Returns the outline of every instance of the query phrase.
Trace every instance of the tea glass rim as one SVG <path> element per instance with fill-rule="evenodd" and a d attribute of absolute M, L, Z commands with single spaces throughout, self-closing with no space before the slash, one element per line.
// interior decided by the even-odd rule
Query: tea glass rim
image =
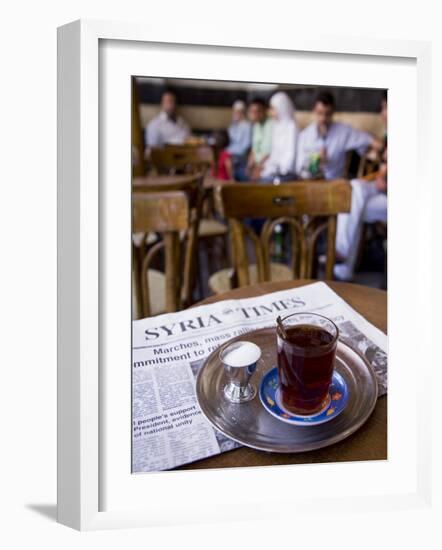
<path fill-rule="evenodd" d="M 331 323 L 335 330 L 335 335 L 326 329 L 333 338 L 331 342 L 322 348 L 324 352 L 329 349 L 330 349 L 336 344 L 339 337 L 339 329 L 335 322 L 329 318 L 323 315 L 313 312 L 306 311 L 302 312 L 295 312 L 279 318 L 282 324 L 286 319 L 293 317 L 304 315 L 308 315 L 321 318 Z M 281 332 L 280 328 L 277 323 L 276 331 L 277 337 L 282 339 L 286 343 L 288 343 L 295 348 L 302 350 L 306 350 L 305 349 L 286 339 Z"/>

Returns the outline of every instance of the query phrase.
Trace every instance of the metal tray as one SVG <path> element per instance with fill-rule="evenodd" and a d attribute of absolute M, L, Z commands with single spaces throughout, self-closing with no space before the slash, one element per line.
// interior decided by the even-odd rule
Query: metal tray
<path fill-rule="evenodd" d="M 276 419 L 265 410 L 261 403 L 258 395 L 250 402 L 238 404 L 231 403 L 224 397 L 223 388 L 226 382 L 223 367 L 219 359 L 219 349 L 214 351 L 207 359 L 198 374 L 196 382 L 196 392 L 198 401 L 204 415 L 213 426 L 224 435 L 246 446 L 260 450 L 281 453 L 303 452 L 328 446 L 344 439 L 361 427 L 373 411 L 377 398 L 377 383 L 374 371 L 361 355 L 346 344 L 339 340 L 334 368 L 345 378 L 350 395 L 346 408 L 340 415 L 326 423 L 314 426 L 291 426 Z M 258 387 L 264 374 L 276 365 L 276 336 L 274 328 L 265 328 L 248 333 L 232 339 L 227 344 L 239 340 L 248 340 L 255 343 L 261 347 L 262 355 L 251 381 Z"/>

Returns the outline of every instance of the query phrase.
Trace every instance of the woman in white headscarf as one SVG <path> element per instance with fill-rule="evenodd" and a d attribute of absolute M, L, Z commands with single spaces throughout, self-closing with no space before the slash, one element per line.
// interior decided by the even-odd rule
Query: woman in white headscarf
<path fill-rule="evenodd" d="M 271 152 L 263 167 L 261 178 L 264 181 L 287 181 L 296 179 L 295 170 L 297 140 L 299 132 L 296 122 L 294 118 L 295 108 L 289 96 L 284 92 L 277 92 L 271 97 L 270 102 L 271 111 L 274 121 L 272 136 Z"/>

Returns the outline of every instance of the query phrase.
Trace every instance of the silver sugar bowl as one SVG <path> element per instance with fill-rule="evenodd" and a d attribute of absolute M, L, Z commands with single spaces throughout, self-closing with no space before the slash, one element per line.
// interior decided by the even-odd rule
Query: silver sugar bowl
<path fill-rule="evenodd" d="M 256 387 L 249 382 L 256 369 L 257 364 L 261 356 L 261 348 L 254 343 L 247 341 L 237 341 L 222 348 L 219 355 L 221 361 L 223 365 L 227 380 L 226 384 L 223 391 L 226 398 L 233 403 L 243 403 L 252 400 L 256 394 Z"/>

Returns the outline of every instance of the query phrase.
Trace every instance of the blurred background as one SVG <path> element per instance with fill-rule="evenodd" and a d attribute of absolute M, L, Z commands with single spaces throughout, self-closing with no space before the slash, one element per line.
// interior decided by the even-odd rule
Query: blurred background
<path fill-rule="evenodd" d="M 286 84 L 272 84 L 140 77 L 132 79 L 133 242 L 134 318 L 185 308 L 213 294 L 222 294 L 232 289 L 265 281 L 305 278 L 345 280 L 382 289 L 387 289 L 386 258 L 387 229 L 386 218 L 386 126 L 387 90 Z M 291 114 L 284 130 L 296 132 L 296 159 L 309 150 L 308 163 L 286 173 L 265 174 L 264 160 L 283 154 L 284 138 L 276 145 L 277 128 L 283 128 L 274 97 L 279 98 Z M 273 141 L 257 172 L 253 167 L 256 132 L 268 121 L 272 128 Z M 383 215 L 366 217 L 364 207 L 373 194 L 382 200 Z M 340 254 L 339 233 L 345 221 L 353 232 L 344 257 Z M 340 154 L 342 158 L 341 170 L 327 173 L 327 163 L 334 163 Z M 243 151 L 237 152 L 235 141 L 240 144 L 242 130 L 250 135 Z M 316 153 L 308 149 L 305 141 L 317 137 L 321 144 Z M 275 223 L 274 201 L 280 201 L 282 222 Z M 352 255 L 351 270 L 343 271 L 348 255 Z M 261 119 L 256 119 L 253 106 L 262 110 Z M 285 195 L 276 197 L 275 186 Z M 299 222 L 302 227 L 299 232 L 294 225 Z M 241 240 L 245 242 L 243 254 Z"/>
<path fill-rule="evenodd" d="M 301 129 L 305 127 L 313 120 L 311 111 L 315 96 L 321 87 L 316 86 L 285 84 L 266 84 L 214 81 L 152 78 L 140 77 L 135 79 L 138 90 L 140 119 L 143 127 L 159 112 L 161 96 L 164 90 L 170 89 L 176 92 L 178 111 L 187 121 L 195 134 L 204 136 L 218 129 L 227 128 L 231 121 L 231 109 L 235 100 L 239 99 L 248 103 L 258 96 L 267 100 L 278 90 L 284 90 L 293 101 L 296 108 L 295 117 Z M 336 87 L 325 88 L 332 93 L 336 101 L 335 120 L 350 124 L 356 128 L 367 131 L 382 138 L 384 131 L 384 126 L 379 112 L 384 90 Z"/>

